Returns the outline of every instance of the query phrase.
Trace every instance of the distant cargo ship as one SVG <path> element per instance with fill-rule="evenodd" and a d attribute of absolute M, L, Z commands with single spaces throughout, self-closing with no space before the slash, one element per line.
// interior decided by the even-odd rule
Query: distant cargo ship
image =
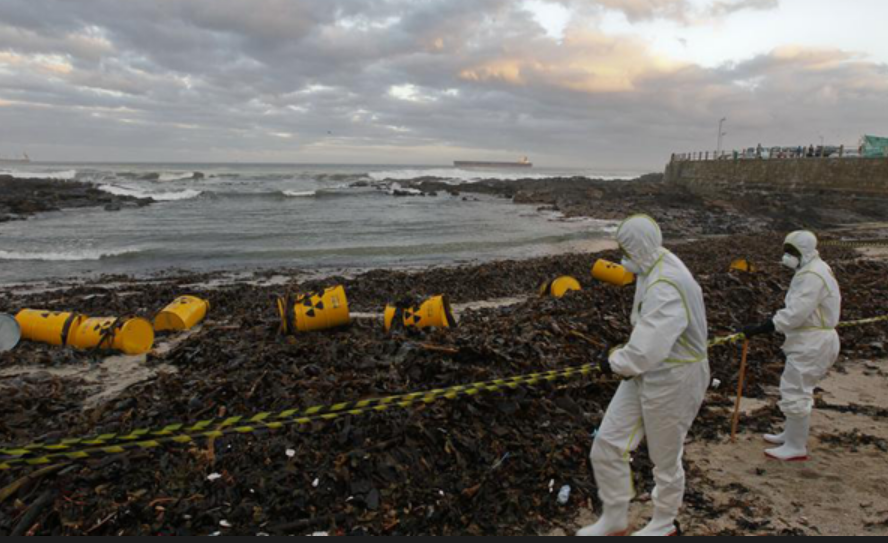
<path fill-rule="evenodd" d="M 0 164 L 13 165 L 31 164 L 31 159 L 26 153 L 20 158 L 7 159 L 0 157 Z"/>
<path fill-rule="evenodd" d="M 533 162 L 532 164 L 526 156 L 521 161 L 515 162 L 496 162 L 474 161 L 455 161 L 453 165 L 457 168 L 482 168 L 489 169 L 512 168 L 533 168 Z"/>

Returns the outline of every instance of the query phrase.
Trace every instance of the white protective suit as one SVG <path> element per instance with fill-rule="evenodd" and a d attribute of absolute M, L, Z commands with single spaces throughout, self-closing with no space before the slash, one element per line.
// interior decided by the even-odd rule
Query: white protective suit
<path fill-rule="evenodd" d="M 710 381 L 708 354 L 708 327 L 702 289 L 680 259 L 664 248 L 661 231 L 654 220 L 644 215 L 628 219 L 618 230 L 617 239 L 636 270 L 640 272 L 631 320 L 634 328 L 629 344 L 611 353 L 610 362 L 614 373 L 634 379 L 622 383 L 610 406 L 593 446 L 591 457 L 598 487 L 606 511 L 626 511 L 635 494 L 630 467 L 632 454 L 646 437 L 653 464 L 656 488 L 653 494 L 655 518 L 666 531 L 671 531 L 683 501 L 685 489 L 685 473 L 682 463 L 685 439 L 703 403 Z"/>
<path fill-rule="evenodd" d="M 778 313 L 774 319 L 776 329 L 787 337 L 783 349 L 787 358 L 787 365 L 782 379 L 780 409 L 789 420 L 810 417 L 814 404 L 814 390 L 837 361 L 840 351 L 840 340 L 836 328 L 840 322 L 842 298 L 839 285 L 830 266 L 821 259 L 817 250 L 818 240 L 812 232 L 797 232 L 789 235 L 785 243 L 794 247 L 802 254 L 801 265 L 794 278 L 786 299 L 786 308 Z"/>

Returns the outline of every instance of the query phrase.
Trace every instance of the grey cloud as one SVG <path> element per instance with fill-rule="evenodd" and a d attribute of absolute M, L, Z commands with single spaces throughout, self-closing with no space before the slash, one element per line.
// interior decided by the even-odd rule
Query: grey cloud
<path fill-rule="evenodd" d="M 597 15 L 606 10 L 615 11 L 624 14 L 629 21 L 636 22 L 660 18 L 685 21 L 693 10 L 693 6 L 689 0 L 552 0 L 550 1 L 572 8 L 576 13 Z"/>
<path fill-rule="evenodd" d="M 723 17 L 740 11 L 749 10 L 771 10 L 780 7 L 780 0 L 723 0 L 717 2 L 711 6 L 709 13 L 714 16 L 719 17 Z"/>
<path fill-rule="evenodd" d="M 849 139 L 888 122 L 886 67 L 840 51 L 784 50 L 713 70 L 690 66 L 661 66 L 641 41 L 605 36 L 592 30 L 557 43 L 549 38 L 518 1 L 497 0 L 0 0 L 0 146 L 10 144 L 47 158 L 105 160 L 241 160 L 312 161 L 319 157 L 347 161 L 370 156 L 377 162 L 439 162 L 472 154 L 496 157 L 531 155 L 538 163 L 658 169 L 671 151 L 704 149 L 713 144 L 714 122 L 726 115 L 731 118 L 729 144 L 754 145 L 759 142 L 798 144 L 841 126 Z M 692 8 L 683 0 L 602 0 L 584 5 L 624 11 L 630 19 L 667 18 L 681 20 Z M 767 9 L 768 1 L 717 3 L 715 10 Z M 45 64 L 66 58 L 71 70 Z M 413 90 L 400 96 L 391 92 L 395 86 Z"/>
<path fill-rule="evenodd" d="M 686 0 L 598 0 L 597 3 L 610 9 L 622 11 L 630 21 L 634 21 L 646 19 L 660 18 L 683 19 L 691 8 L 690 3 Z"/>
<path fill-rule="evenodd" d="M 738 12 L 748 10 L 760 10 L 764 11 L 778 8 L 781 0 L 716 0 L 712 3 L 701 7 L 688 0 L 552 0 L 565 5 L 570 6 L 581 11 L 596 12 L 604 9 L 623 13 L 629 21 L 634 22 L 656 19 L 668 19 L 689 24 L 694 22 L 698 22 L 702 19 L 723 18 Z"/>

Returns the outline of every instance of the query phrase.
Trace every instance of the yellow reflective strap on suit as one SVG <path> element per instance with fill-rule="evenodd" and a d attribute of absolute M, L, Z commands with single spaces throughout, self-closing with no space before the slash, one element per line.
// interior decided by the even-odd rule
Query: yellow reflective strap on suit
<path fill-rule="evenodd" d="M 708 353 L 704 354 L 699 353 L 690 344 L 686 337 L 682 336 L 679 340 L 679 344 L 687 350 L 695 358 L 687 360 L 677 359 L 667 359 L 666 363 L 677 364 L 691 364 L 703 362 L 708 359 Z"/>
<path fill-rule="evenodd" d="M 702 358 L 690 360 L 670 359 L 665 360 L 665 363 L 673 365 L 688 365 L 697 364 L 707 360 L 707 357 L 702 357 Z"/>
<path fill-rule="evenodd" d="M 829 286 L 828 282 L 823 276 L 816 272 L 812 271 L 806 271 L 798 274 L 797 277 L 801 277 L 807 275 L 813 275 L 819 278 L 823 282 L 828 294 L 832 297 L 832 291 Z"/>
<path fill-rule="evenodd" d="M 684 335 L 678 339 L 678 344 L 685 348 L 694 358 L 686 360 L 669 358 L 664 362 L 675 365 L 693 364 L 702 362 L 708 358 L 708 354 L 702 354 L 696 351 Z M 670 280 L 661 278 L 648 287 L 648 291 L 656 285 L 662 283 L 670 286 L 675 289 L 678 293 L 685 311 L 688 324 L 689 327 L 692 322 L 692 315 L 685 295 L 681 288 L 674 282 Z M 661 259 L 665 258 L 665 253 Z"/>
<path fill-rule="evenodd" d="M 822 307 L 819 307 L 817 311 L 818 316 L 821 323 L 821 328 L 825 328 L 827 327 L 826 320 L 824 316 Z"/>

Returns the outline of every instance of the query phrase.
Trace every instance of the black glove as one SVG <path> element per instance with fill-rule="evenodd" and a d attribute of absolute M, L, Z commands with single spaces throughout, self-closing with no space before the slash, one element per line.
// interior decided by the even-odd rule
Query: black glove
<path fill-rule="evenodd" d="M 608 345 L 604 350 L 600 353 L 598 362 L 601 373 L 604 377 L 610 378 L 614 376 L 614 373 L 610 361 L 610 354 L 612 350 Z"/>
<path fill-rule="evenodd" d="M 613 347 L 609 345 L 599 354 L 599 367 L 603 376 L 608 378 L 621 380 L 622 381 L 631 380 L 632 378 L 615 373 L 611 364 L 610 359 L 611 355 L 618 350 L 626 346 L 624 345 Z"/>
<path fill-rule="evenodd" d="M 739 333 L 742 333 L 746 338 L 750 340 L 758 336 L 771 335 L 776 333 L 776 326 L 772 318 L 761 324 L 748 326 L 740 330 Z"/>

